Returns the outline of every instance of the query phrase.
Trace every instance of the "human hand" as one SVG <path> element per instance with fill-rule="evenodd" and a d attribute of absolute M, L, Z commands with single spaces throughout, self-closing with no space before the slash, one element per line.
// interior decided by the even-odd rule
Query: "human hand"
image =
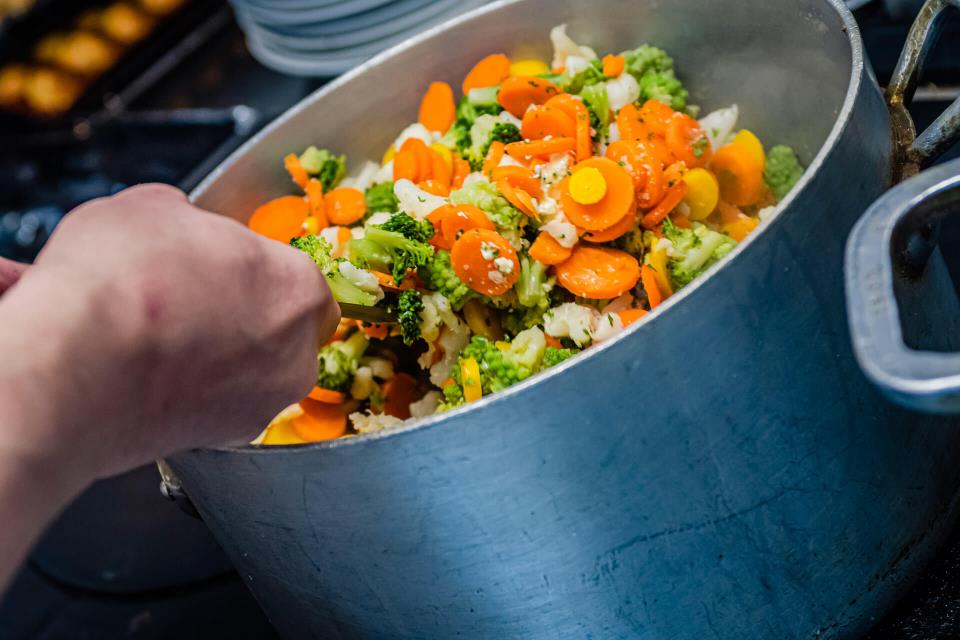
<path fill-rule="evenodd" d="M 10 260 L 0 257 L 0 296 L 7 290 L 15 284 L 26 270 L 28 265 Z"/>
<path fill-rule="evenodd" d="M 321 274 L 309 258 L 291 248 L 255 235 L 236 222 L 192 207 L 181 192 L 162 185 L 145 185 L 81 206 L 63 220 L 35 262 L 0 300 L 0 318 L 5 330 L 0 338 L 0 405 L 17 404 L 16 422 L 30 429 L 0 429 L 0 451 L 39 461 L 57 461 L 93 478 L 113 474 L 183 448 L 236 442 L 251 438 L 283 407 L 305 396 L 316 379 L 316 345 L 333 331 L 340 315 Z"/>

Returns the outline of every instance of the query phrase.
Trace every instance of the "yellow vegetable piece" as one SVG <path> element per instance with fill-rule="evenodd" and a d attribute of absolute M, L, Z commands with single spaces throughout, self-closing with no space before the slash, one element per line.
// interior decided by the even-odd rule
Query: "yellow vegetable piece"
<path fill-rule="evenodd" d="M 385 165 L 392 160 L 396 153 L 396 149 L 392 144 L 386 151 L 383 156 L 382 161 L 382 165 Z"/>
<path fill-rule="evenodd" d="M 509 68 L 509 74 L 514 77 L 519 76 L 535 76 L 550 73 L 550 68 L 546 63 L 540 60 L 532 59 L 527 59 L 518 61 L 512 63 Z"/>
<path fill-rule="evenodd" d="M 715 176 L 708 170 L 701 168 L 695 168 L 686 172 L 682 179 L 687 185 L 687 191 L 684 197 L 684 202 L 689 206 L 689 218 L 697 221 L 702 220 L 711 214 L 717 206 L 719 199 L 719 184 Z"/>
<path fill-rule="evenodd" d="M 293 420 L 283 420 L 272 424 L 268 429 L 261 442 L 264 445 L 277 445 L 300 444 L 307 442 L 296 433 L 293 427 Z"/>
<path fill-rule="evenodd" d="M 665 248 L 650 252 L 647 256 L 647 261 L 649 265 L 654 271 L 655 280 L 664 298 L 672 295 L 673 291 L 668 274 L 667 265 L 667 256 Z"/>
<path fill-rule="evenodd" d="M 464 318 L 472 332 L 490 340 L 499 340 L 504 336 L 498 321 L 493 315 L 487 305 L 478 300 L 474 299 L 467 302 L 462 309 Z"/>
<path fill-rule="evenodd" d="M 439 143 L 435 143 L 430 146 L 430 148 L 438 153 L 443 159 L 448 167 L 452 172 L 453 162 L 453 158 L 450 149 Z"/>
<path fill-rule="evenodd" d="M 569 181 L 569 192 L 571 197 L 575 202 L 585 205 L 594 204 L 598 202 L 605 196 L 607 189 L 607 184 L 601 172 L 596 167 L 584 167 L 574 172 Z"/>
<path fill-rule="evenodd" d="M 756 135 L 746 129 L 742 129 L 734 136 L 733 144 L 741 145 L 750 151 L 750 155 L 757 161 L 762 169 L 765 167 L 765 153 L 762 144 Z"/>
<path fill-rule="evenodd" d="M 462 360 L 461 365 L 461 380 L 463 388 L 464 398 L 467 403 L 474 402 L 482 398 L 481 380 L 478 362 L 473 357 L 469 357 Z"/>
<path fill-rule="evenodd" d="M 511 343 L 504 341 L 495 341 L 495 345 L 499 350 L 504 351 L 509 351 L 511 347 Z"/>
<path fill-rule="evenodd" d="M 314 216 L 309 216 L 304 220 L 303 225 L 304 231 L 309 235 L 317 235 L 320 229 L 318 220 Z"/>
<path fill-rule="evenodd" d="M 759 219 L 744 215 L 731 222 L 726 224 L 721 227 L 721 231 L 732 237 L 735 241 L 740 242 L 752 231 L 756 228 L 759 223 Z"/>

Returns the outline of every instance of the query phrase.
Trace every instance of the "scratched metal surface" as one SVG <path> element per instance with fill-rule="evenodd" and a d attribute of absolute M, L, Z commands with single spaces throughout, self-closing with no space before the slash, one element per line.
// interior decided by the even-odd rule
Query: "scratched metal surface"
<path fill-rule="evenodd" d="M 960 432 L 951 420 L 910 414 L 885 402 L 859 372 L 850 350 L 844 310 L 841 266 L 844 238 L 855 220 L 886 186 L 890 140 L 888 118 L 872 76 L 863 68 L 856 26 L 826 0 L 774 3 L 764 1 L 593 3 L 524 0 L 423 39 L 332 84 L 257 138 L 194 195 L 203 206 L 241 218 L 248 204 L 277 193 L 285 183 L 277 159 L 306 140 L 342 148 L 356 159 L 383 147 L 391 131 L 408 120 L 427 81 L 460 76 L 473 60 L 492 50 L 517 51 L 516 43 L 543 42 L 545 27 L 568 19 L 573 33 L 607 49 L 623 48 L 648 39 L 673 51 L 698 100 L 710 108 L 736 101 L 763 139 L 795 143 L 812 170 L 780 215 L 704 279 L 674 298 L 616 340 L 509 391 L 400 433 L 295 448 L 197 451 L 170 461 L 199 510 L 278 629 L 287 638 L 598 638 L 743 639 L 853 637 L 904 588 L 938 545 L 955 512 Z"/>

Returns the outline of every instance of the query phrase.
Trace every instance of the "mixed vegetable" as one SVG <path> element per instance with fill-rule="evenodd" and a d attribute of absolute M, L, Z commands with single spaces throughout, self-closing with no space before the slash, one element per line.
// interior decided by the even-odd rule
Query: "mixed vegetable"
<path fill-rule="evenodd" d="M 551 30 L 554 60 L 514 60 L 497 53 L 478 61 L 462 82 L 459 102 L 448 83 L 432 82 L 422 99 L 417 122 L 404 129 L 378 162 L 366 162 L 348 177 L 345 156 L 312 146 L 283 160 L 301 195 L 282 196 L 257 208 L 248 222 L 251 229 L 306 252 L 323 272 L 337 301 L 388 307 L 399 318 L 396 324 L 375 326 L 346 320 L 319 354 L 317 385 L 308 398 L 280 414 L 258 440 L 267 445 L 324 440 L 397 427 L 406 419 L 446 411 L 504 389 L 619 333 L 717 262 L 750 233 L 803 174 L 795 152 L 782 144 L 767 150 L 750 130 L 737 129 L 738 107 L 722 108 L 699 119 L 666 51 L 648 45 L 600 58 L 591 48 L 574 43 L 562 25 Z"/>

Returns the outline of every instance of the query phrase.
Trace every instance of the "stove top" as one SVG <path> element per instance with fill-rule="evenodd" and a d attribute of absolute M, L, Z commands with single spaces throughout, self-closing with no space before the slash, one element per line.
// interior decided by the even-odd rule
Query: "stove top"
<path fill-rule="evenodd" d="M 0 255 L 31 261 L 64 213 L 83 200 L 109 194 L 138 182 L 159 181 L 190 189 L 220 160 L 264 124 L 323 83 L 283 76 L 259 66 L 247 53 L 242 36 L 225 7 L 203 26 L 203 43 L 193 42 L 193 52 L 120 112 L 100 121 L 83 123 L 66 135 L 28 139 L 22 135 L 0 155 Z M 76 507 L 61 518 L 42 541 L 0 605 L 0 637 L 10 640 L 100 640 L 120 638 L 150 638 L 264 640 L 278 637 L 237 575 L 231 572 L 208 538 L 195 532 L 194 553 L 203 553 L 203 561 L 193 561 L 170 540 L 141 538 L 141 543 L 107 551 L 73 532 L 103 529 L 107 512 Z M 936 640 L 960 637 L 960 526 L 944 549 L 931 563 L 923 578 L 863 640 Z M 909 0 L 875 0 L 856 12 L 880 84 L 888 80 L 910 23 Z M 927 76 L 912 109 L 919 129 L 932 120 L 960 91 L 960 21 L 952 21 L 929 59 Z M 157 492 L 155 470 L 146 467 L 108 485 L 98 486 L 83 499 L 94 502 L 96 492 L 110 497 L 102 501 L 115 516 L 127 504 L 142 506 Z M 187 517 L 157 498 L 155 510 L 134 526 L 160 528 L 158 522 L 188 522 Z M 192 572 L 136 575 L 160 563 L 204 566 Z M 133 526 L 114 517 L 109 525 L 118 528 Z M 960 145 L 946 156 L 960 157 Z M 960 249 L 960 228 L 954 235 Z M 949 252 L 960 261 L 960 251 Z"/>

